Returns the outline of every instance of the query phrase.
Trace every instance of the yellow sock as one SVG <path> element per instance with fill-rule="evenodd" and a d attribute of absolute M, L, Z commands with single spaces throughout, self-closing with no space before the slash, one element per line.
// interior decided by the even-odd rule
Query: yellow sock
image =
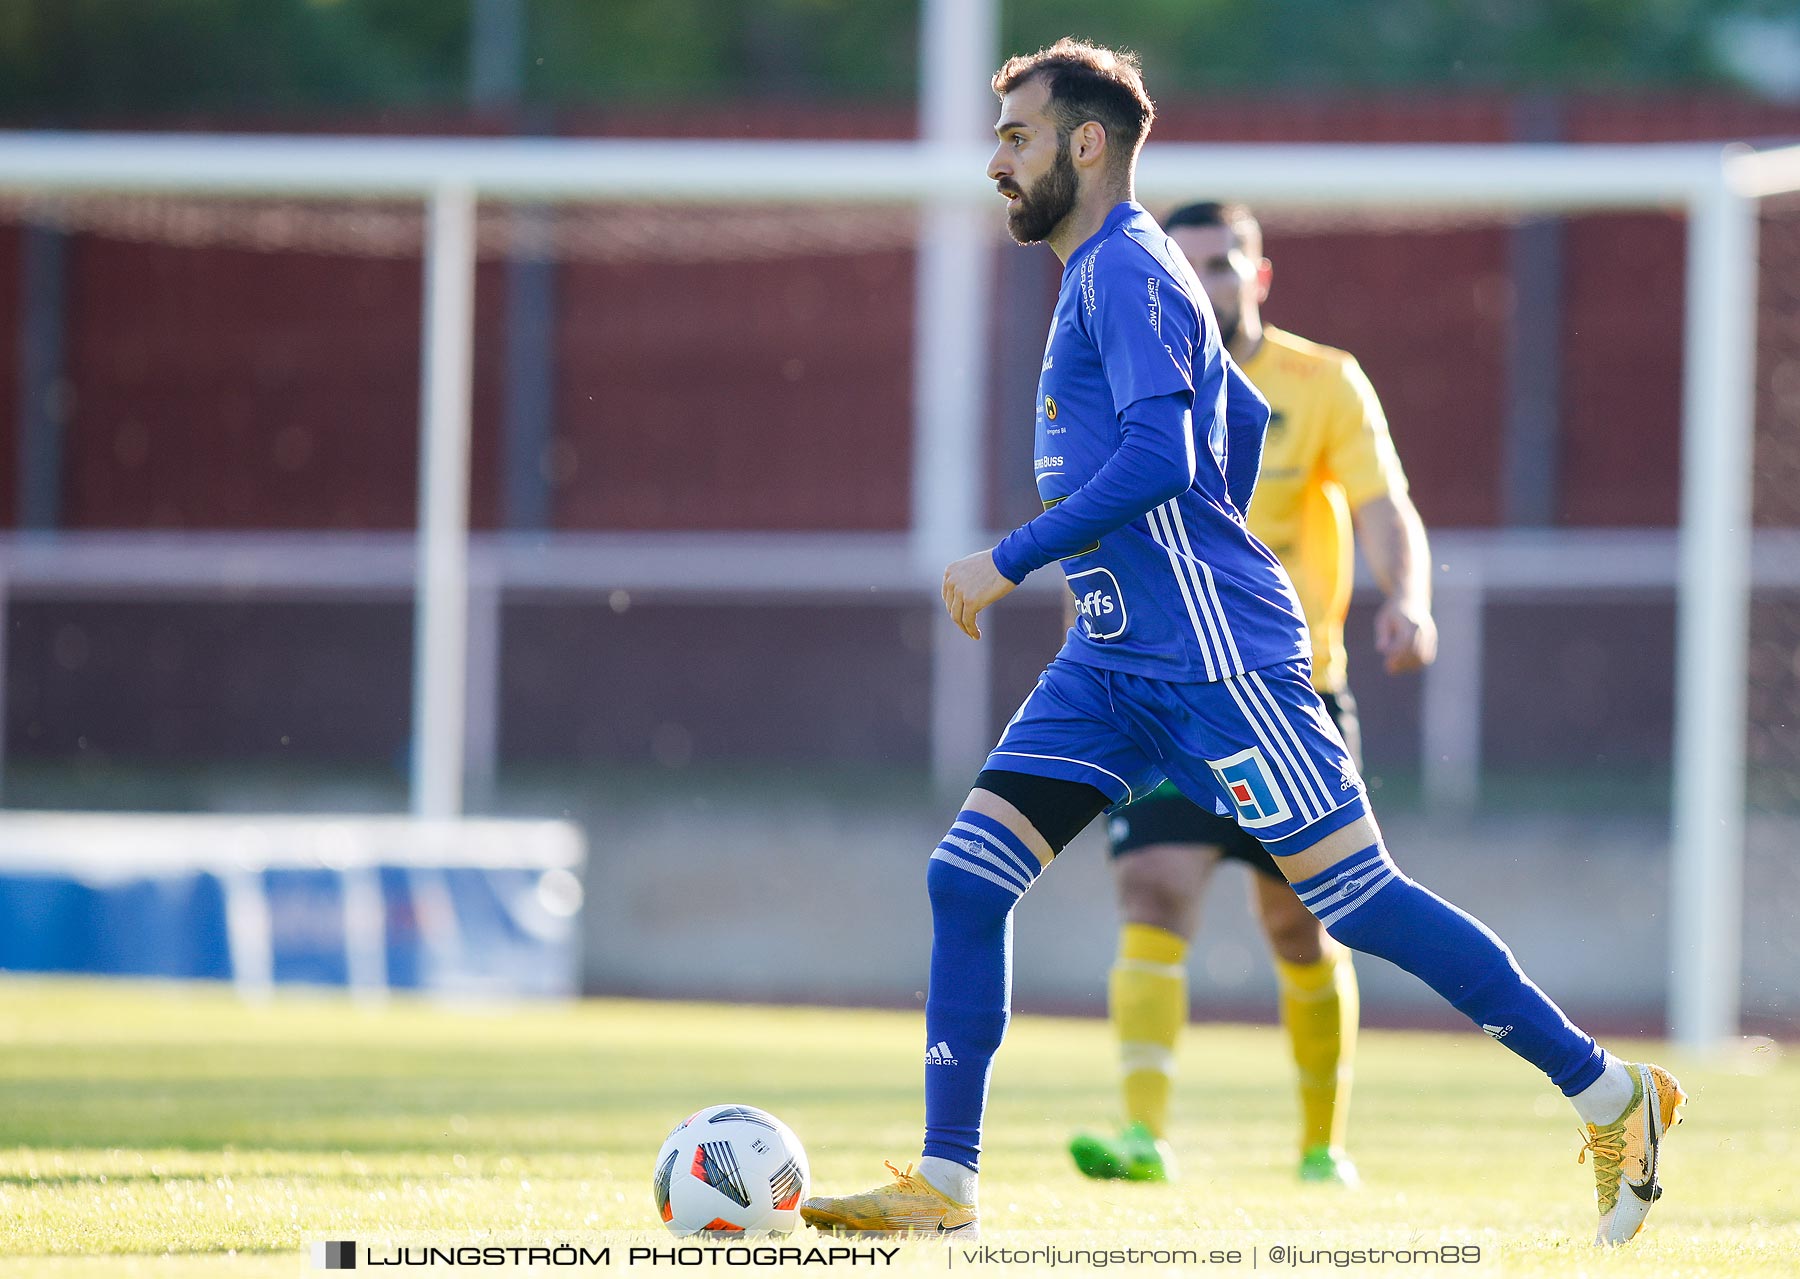
<path fill-rule="evenodd" d="M 1188 943 L 1176 934 L 1153 926 L 1127 923 L 1121 931 L 1118 954 L 1109 979 L 1109 1009 L 1120 1043 L 1126 1120 L 1145 1124 L 1157 1138 L 1165 1135 L 1177 1040 L 1188 1016 L 1187 976 L 1185 966 Z"/>
<path fill-rule="evenodd" d="M 1302 1115 L 1302 1151 L 1324 1146 L 1341 1149 L 1344 1143 L 1359 1011 L 1358 989 L 1349 953 L 1341 948 L 1315 964 L 1294 964 L 1275 960 L 1281 994 L 1281 1014 L 1298 1070 Z"/>

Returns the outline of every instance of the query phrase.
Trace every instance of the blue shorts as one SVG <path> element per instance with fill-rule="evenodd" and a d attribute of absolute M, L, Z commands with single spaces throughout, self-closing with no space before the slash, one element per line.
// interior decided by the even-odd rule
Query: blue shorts
<path fill-rule="evenodd" d="M 1295 660 L 1216 682 L 1169 682 L 1058 659 L 1053 661 L 1006 728 L 985 767 L 1089 783 L 1110 797 L 1116 806 L 1145 796 L 1166 778 L 1193 802 L 1234 819 L 1276 856 L 1298 852 L 1369 812 L 1364 784 L 1339 733 L 1311 682 L 1307 664 Z"/>

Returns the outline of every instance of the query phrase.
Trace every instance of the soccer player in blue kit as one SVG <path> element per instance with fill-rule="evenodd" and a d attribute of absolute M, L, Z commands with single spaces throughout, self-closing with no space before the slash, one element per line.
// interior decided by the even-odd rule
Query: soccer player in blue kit
<path fill-rule="evenodd" d="M 992 80 L 1002 105 L 989 175 L 1008 202 L 1007 229 L 1020 244 L 1047 242 L 1065 265 L 1037 392 L 1035 475 L 1046 510 L 993 547 L 950 564 L 943 578 L 943 601 L 960 629 L 979 640 L 978 615 L 1038 568 L 1061 562 L 1079 611 L 1065 644 L 1006 728 L 926 870 L 934 928 L 927 1009 L 923 1157 L 888 1184 L 856 1195 L 808 1198 L 801 1215 L 828 1230 L 973 1235 L 978 1231 L 977 1166 L 990 1069 L 1010 1014 L 1012 908 L 1054 856 L 1100 812 L 1147 793 L 1166 777 L 1198 804 L 1224 803 L 1269 850 L 1301 899 L 1337 941 L 1411 971 L 1500 1043 L 1539 1068 L 1573 1103 L 1588 1132 L 1580 1159 L 1594 1158 L 1599 1216 L 1596 1243 L 1623 1243 L 1637 1233 L 1656 1198 L 1659 1146 L 1687 1098 L 1662 1067 L 1619 1061 L 1569 1021 L 1486 926 L 1407 877 L 1388 855 L 1358 774 L 1310 681 L 1309 649 L 1300 608 L 1280 563 L 1243 526 L 1268 411 L 1226 355 L 1209 305 L 1185 258 L 1133 196 L 1135 162 L 1154 115 L 1134 56 L 1066 39 L 1005 63 Z"/>

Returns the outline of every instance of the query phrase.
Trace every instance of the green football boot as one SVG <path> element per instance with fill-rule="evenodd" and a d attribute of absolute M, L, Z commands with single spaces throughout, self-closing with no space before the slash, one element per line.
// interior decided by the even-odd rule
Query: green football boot
<path fill-rule="evenodd" d="M 1333 1185 L 1345 1188 L 1356 1188 L 1361 1182 L 1355 1166 L 1341 1150 L 1328 1146 L 1316 1146 L 1305 1150 L 1299 1165 L 1299 1178 L 1304 1182 Z"/>
<path fill-rule="evenodd" d="M 1081 1132 L 1071 1140 L 1069 1149 L 1079 1170 L 1090 1178 L 1153 1182 L 1173 1180 L 1176 1174 L 1173 1154 L 1168 1141 L 1158 1138 L 1140 1121 L 1125 1126 L 1116 1138 Z"/>

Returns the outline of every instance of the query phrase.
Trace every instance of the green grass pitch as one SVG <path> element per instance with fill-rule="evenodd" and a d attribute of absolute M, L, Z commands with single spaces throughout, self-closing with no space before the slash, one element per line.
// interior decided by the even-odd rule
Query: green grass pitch
<path fill-rule="evenodd" d="M 548 1239 L 610 1231 L 613 1244 L 665 1242 L 648 1191 L 652 1157 L 670 1126 L 701 1104 L 743 1100 L 783 1115 L 808 1145 L 817 1190 L 863 1189 L 918 1151 L 922 1028 L 918 1014 L 599 1001 L 564 1007 L 468 1010 L 398 999 L 374 1009 L 320 994 L 249 1006 L 219 989 L 7 979 L 0 990 L 0 1275 L 295 1275 L 302 1239 L 457 1233 Z M 1800 1066 L 1767 1044 L 1706 1063 L 1655 1048 L 1693 1097 L 1665 1158 L 1666 1196 L 1638 1241 L 1613 1255 L 1594 1253 L 1591 1174 L 1577 1163 L 1574 1113 L 1517 1059 L 1479 1035 L 1365 1032 L 1359 1056 L 1351 1147 L 1368 1184 L 1356 1194 L 1302 1186 L 1294 1179 L 1295 1107 L 1283 1040 L 1273 1028 L 1197 1025 L 1183 1042 L 1174 1139 L 1186 1162 L 1184 1180 L 1167 1186 L 1095 1185 L 1077 1176 L 1062 1149 L 1070 1130 L 1114 1116 L 1113 1048 L 1104 1022 L 1025 1017 L 1016 1020 L 996 1067 L 983 1182 L 983 1225 L 989 1243 L 1260 1249 L 1265 1273 L 1269 1246 L 1423 1248 L 1438 1242 L 1479 1245 L 1483 1261 L 1463 1267 L 1287 1266 L 1289 1273 L 1670 1276 L 1800 1275 Z M 921 1244 L 896 1269 L 944 1272 L 946 1249 Z M 1025 1272 L 962 1264 L 955 1271 Z M 1205 1272 L 1252 1274 L 1248 1264 Z"/>

